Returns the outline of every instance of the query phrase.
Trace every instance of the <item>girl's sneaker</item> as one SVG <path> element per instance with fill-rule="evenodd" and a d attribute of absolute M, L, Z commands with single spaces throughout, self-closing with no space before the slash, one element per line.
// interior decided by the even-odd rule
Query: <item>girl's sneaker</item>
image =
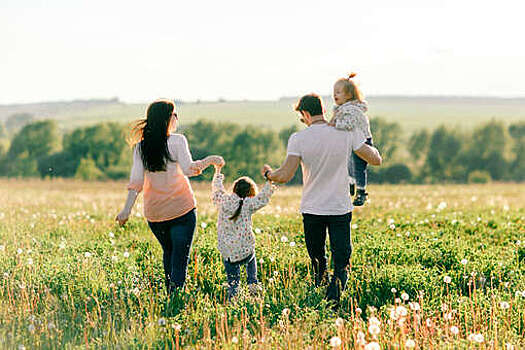
<path fill-rule="evenodd" d="M 357 189 L 357 194 L 353 202 L 353 205 L 356 206 L 363 206 L 365 203 L 366 202 L 368 193 L 363 189 Z"/>

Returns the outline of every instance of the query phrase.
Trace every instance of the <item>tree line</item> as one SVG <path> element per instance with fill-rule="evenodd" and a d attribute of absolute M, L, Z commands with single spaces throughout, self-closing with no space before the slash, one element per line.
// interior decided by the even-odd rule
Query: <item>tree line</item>
<path fill-rule="evenodd" d="M 378 118 L 371 118 L 371 127 L 376 147 L 381 151 L 384 161 L 383 166 L 378 168 L 369 167 L 369 182 L 384 183 L 455 183 L 501 181 L 525 181 L 525 122 L 518 122 L 507 126 L 501 122 L 493 120 L 467 132 L 443 126 L 433 130 L 420 130 L 405 138 L 401 126 L 397 123 Z M 21 127 L 8 142 L 0 143 L 0 176 L 15 177 L 72 177 L 87 180 L 122 179 L 128 177 L 132 159 L 132 151 L 125 139 L 129 131 L 128 126 L 116 123 L 102 123 L 92 126 L 78 128 L 63 134 L 54 120 L 36 121 L 29 119 L 29 123 Z M 260 166 L 266 162 L 277 167 L 285 156 L 288 137 L 299 128 L 292 126 L 279 131 L 253 126 L 242 126 L 231 123 L 218 123 L 206 121 L 199 121 L 179 131 L 187 136 L 194 159 L 200 159 L 212 153 L 223 155 L 228 164 L 223 171 L 229 180 L 245 174 L 258 180 Z M 212 170 L 208 170 L 196 179 L 211 180 Z M 301 175 L 299 170 L 291 183 L 301 183 Z"/>

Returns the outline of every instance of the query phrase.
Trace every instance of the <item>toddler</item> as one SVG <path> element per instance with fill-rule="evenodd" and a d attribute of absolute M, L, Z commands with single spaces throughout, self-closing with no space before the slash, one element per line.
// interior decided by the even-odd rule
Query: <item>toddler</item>
<path fill-rule="evenodd" d="M 212 185 L 212 200 L 219 210 L 217 227 L 218 241 L 218 248 L 222 256 L 227 276 L 228 287 L 228 301 L 236 296 L 240 280 L 240 266 L 245 264 L 247 272 L 247 282 L 249 290 L 252 295 L 258 294 L 257 263 L 255 253 L 255 238 L 253 233 L 251 216 L 256 211 L 267 205 L 274 189 L 270 182 L 266 183 L 259 194 L 257 194 L 257 187 L 254 181 L 248 177 L 241 177 L 234 182 L 233 193 L 227 194 L 223 185 L 224 176 L 221 172 L 221 167 L 216 165 Z"/>
<path fill-rule="evenodd" d="M 366 139 L 368 145 L 372 146 L 372 135 L 370 129 L 370 124 L 366 114 L 368 106 L 356 84 L 352 79 L 356 76 L 356 73 L 351 73 L 348 78 L 342 78 L 336 81 L 334 85 L 334 114 L 329 123 L 338 129 L 349 130 L 357 130 L 363 133 Z M 353 152 L 348 161 L 348 166 L 349 176 L 356 182 L 351 184 L 350 190 L 352 197 L 355 193 L 355 185 L 357 185 L 357 194 L 353 202 L 354 206 L 362 206 L 366 201 L 368 195 L 366 191 L 367 179 L 367 163 L 355 154 Z"/>

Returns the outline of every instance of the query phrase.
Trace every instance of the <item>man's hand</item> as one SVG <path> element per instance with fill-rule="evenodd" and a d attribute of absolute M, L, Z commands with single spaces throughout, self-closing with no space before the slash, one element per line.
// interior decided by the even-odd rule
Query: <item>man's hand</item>
<path fill-rule="evenodd" d="M 267 179 L 265 175 L 266 175 L 268 171 L 269 172 L 271 173 L 272 171 L 272 167 L 267 164 L 266 164 L 262 167 L 261 171 L 261 175 Z"/>
<path fill-rule="evenodd" d="M 116 216 L 115 220 L 118 221 L 119 225 L 122 226 L 128 221 L 130 213 L 124 210 L 123 210 Z"/>

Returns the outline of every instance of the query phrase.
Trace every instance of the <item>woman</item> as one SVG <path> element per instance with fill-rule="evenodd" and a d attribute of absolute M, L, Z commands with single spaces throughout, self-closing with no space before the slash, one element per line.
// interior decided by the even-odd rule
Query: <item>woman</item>
<path fill-rule="evenodd" d="M 138 120 L 131 133 L 131 143 L 135 144 L 133 154 L 133 162 L 128 189 L 128 196 L 123 210 L 117 215 L 116 219 L 121 226 L 126 223 L 139 192 L 144 189 L 144 214 L 153 233 L 160 243 L 163 250 L 163 260 L 166 282 L 168 295 L 176 288 L 184 286 L 191 245 L 196 225 L 196 201 L 187 176 L 194 176 L 199 174 L 210 165 L 223 166 L 225 161 L 219 156 L 209 156 L 202 160 L 193 161 L 190 154 L 186 138 L 182 135 L 172 133 L 176 128 L 178 118 L 173 101 L 159 100 L 148 105 L 146 119 Z"/>

